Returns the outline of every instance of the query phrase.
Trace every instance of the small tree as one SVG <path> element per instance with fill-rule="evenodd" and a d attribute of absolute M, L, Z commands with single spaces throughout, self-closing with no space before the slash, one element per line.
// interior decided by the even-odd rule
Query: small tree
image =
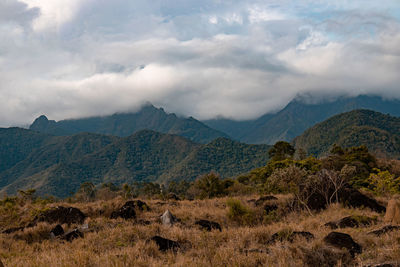
<path fill-rule="evenodd" d="M 295 152 L 295 150 L 293 146 L 289 143 L 284 141 L 278 141 L 278 142 L 274 144 L 274 145 L 269 151 L 269 156 L 271 160 L 278 161 L 283 160 L 288 158 L 292 158 Z"/>
<path fill-rule="evenodd" d="M 209 173 L 200 177 L 194 182 L 193 186 L 192 191 L 195 191 L 198 197 L 202 199 L 207 198 L 211 198 L 223 195 L 225 191 L 224 190 L 224 185 L 221 180 L 219 175 L 213 172 Z"/>
<path fill-rule="evenodd" d="M 78 191 L 78 195 L 79 194 L 83 196 L 85 201 L 89 201 L 94 199 L 95 197 L 95 187 L 93 183 L 91 182 L 85 182 L 83 183 L 82 183 Z"/>

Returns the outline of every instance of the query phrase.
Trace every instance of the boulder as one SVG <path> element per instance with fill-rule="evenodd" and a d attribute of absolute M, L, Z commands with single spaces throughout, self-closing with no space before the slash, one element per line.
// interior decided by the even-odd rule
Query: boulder
<path fill-rule="evenodd" d="M 282 230 L 272 235 L 270 239 L 267 243 L 268 244 L 272 244 L 278 241 L 281 242 L 285 241 L 292 242 L 297 238 L 300 237 L 304 238 L 308 241 L 314 239 L 314 235 L 312 233 L 303 231 L 296 231 L 286 230 Z"/>
<path fill-rule="evenodd" d="M 149 211 L 150 209 L 150 207 L 144 202 L 140 200 L 131 200 L 133 201 L 128 201 L 123 205 L 125 206 L 129 206 L 134 208 L 140 211 Z"/>
<path fill-rule="evenodd" d="M 391 199 L 388 203 L 385 216 L 384 219 L 385 222 L 392 224 L 400 224 L 400 201 L 396 199 Z"/>
<path fill-rule="evenodd" d="M 214 229 L 221 231 L 222 231 L 222 229 L 219 223 L 214 222 L 206 220 L 198 220 L 194 223 L 202 228 L 208 231 L 210 231 Z"/>
<path fill-rule="evenodd" d="M 264 210 L 266 211 L 266 214 L 270 214 L 269 213 L 278 209 L 278 206 L 274 204 L 267 204 L 264 206 Z"/>
<path fill-rule="evenodd" d="M 24 230 L 26 227 L 13 227 L 15 228 L 10 228 L 3 231 L 1 232 L 4 234 L 10 234 L 15 232 Z"/>
<path fill-rule="evenodd" d="M 66 240 L 71 242 L 73 240 L 79 238 L 83 238 L 84 236 L 84 234 L 78 229 L 74 229 L 64 234 L 62 237 L 63 240 Z"/>
<path fill-rule="evenodd" d="M 164 251 L 171 250 L 176 251 L 180 248 L 180 244 L 178 242 L 171 240 L 159 236 L 155 236 L 150 239 L 156 243 L 160 251 Z"/>
<path fill-rule="evenodd" d="M 378 203 L 376 200 L 369 197 L 363 194 L 357 190 L 349 186 L 346 187 L 339 191 L 339 201 L 345 205 L 355 208 L 363 207 L 368 208 L 379 213 L 385 212 L 386 208 Z"/>
<path fill-rule="evenodd" d="M 79 209 L 72 207 L 66 207 L 58 206 L 58 207 L 47 210 L 38 215 L 31 224 L 26 227 L 31 227 L 35 225 L 39 222 L 46 222 L 50 224 L 56 223 L 63 224 L 67 224 L 69 225 L 74 223 L 78 224 L 82 224 L 84 221 L 86 217 L 86 215 L 82 213 Z"/>
<path fill-rule="evenodd" d="M 369 226 L 375 222 L 376 222 L 376 219 L 364 216 L 349 216 L 341 219 L 337 221 L 334 221 L 326 223 L 325 226 L 332 228 L 330 229 L 344 228 L 348 227 L 353 228 L 365 226 Z"/>
<path fill-rule="evenodd" d="M 124 219 L 132 219 L 136 218 L 136 213 L 135 209 L 136 205 L 133 201 L 128 201 L 119 209 L 115 211 L 112 212 L 110 217 L 111 219 L 115 219 L 120 217 Z"/>
<path fill-rule="evenodd" d="M 349 251 L 353 258 L 355 254 L 359 254 L 362 252 L 362 248 L 359 244 L 354 241 L 350 235 L 344 233 L 336 232 L 331 232 L 324 238 L 324 242 L 327 244 L 340 249 L 345 248 Z"/>
<path fill-rule="evenodd" d="M 369 232 L 368 234 L 376 235 L 379 236 L 383 234 L 397 230 L 400 230 L 400 226 L 396 226 L 388 225 L 380 229 Z"/>
<path fill-rule="evenodd" d="M 254 201 L 254 203 L 256 206 L 260 206 L 264 204 L 264 202 L 272 200 L 278 200 L 277 198 L 271 195 L 266 195 L 268 196 L 263 196 Z"/>
<path fill-rule="evenodd" d="M 167 226 L 171 226 L 177 222 L 178 221 L 174 215 L 172 215 L 172 213 L 168 210 L 167 209 L 161 217 L 160 215 L 161 222 L 162 224 Z"/>
<path fill-rule="evenodd" d="M 60 236 L 64 234 L 64 230 L 60 224 L 56 225 L 51 231 L 50 234 L 55 237 L 58 236 Z"/>

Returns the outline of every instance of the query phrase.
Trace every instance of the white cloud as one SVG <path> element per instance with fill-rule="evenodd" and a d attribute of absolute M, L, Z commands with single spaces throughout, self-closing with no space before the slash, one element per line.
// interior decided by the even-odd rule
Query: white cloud
<path fill-rule="evenodd" d="M 396 13 L 396 1 L 385 1 L 380 5 L 358 1 L 308 1 L 278 0 L 219 1 L 215 0 L 184 0 L 169 2 L 162 1 L 128 0 L 10 0 L 0 3 L 0 102 L 0 126 L 30 123 L 37 115 L 46 114 L 53 119 L 108 114 L 119 111 L 135 110 L 148 100 L 170 111 L 202 119 L 211 118 L 219 115 L 240 119 L 252 118 L 281 107 L 299 93 L 336 94 L 376 93 L 390 97 L 400 97 L 398 69 L 400 69 L 400 23 Z"/>

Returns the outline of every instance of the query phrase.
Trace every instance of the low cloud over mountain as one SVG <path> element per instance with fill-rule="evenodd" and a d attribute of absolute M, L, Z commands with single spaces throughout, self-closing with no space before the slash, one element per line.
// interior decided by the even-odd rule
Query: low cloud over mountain
<path fill-rule="evenodd" d="M 343 95 L 376 94 L 388 97 L 400 98 L 400 75 L 400 7 L 397 1 L 331 1 L 303 1 L 299 4 L 292 1 L 211 1 L 154 1 L 32 0 L 0 2 L 0 101 L 0 126 L 29 123 L 41 113 L 57 120 L 67 118 L 109 114 L 121 111 L 135 111 L 148 101 L 176 113 L 203 119 L 219 116 L 238 119 L 251 119 L 267 112 L 281 108 L 297 95 L 307 93 L 321 97 Z"/>

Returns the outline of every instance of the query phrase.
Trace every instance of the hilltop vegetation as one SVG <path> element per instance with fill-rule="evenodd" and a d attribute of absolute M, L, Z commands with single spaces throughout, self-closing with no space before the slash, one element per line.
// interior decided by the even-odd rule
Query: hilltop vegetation
<path fill-rule="evenodd" d="M 85 133 L 69 136 L 51 136 L 23 129 L 11 128 L 13 129 L 2 129 L 3 137 L 0 142 L 8 143 L 10 148 L 9 154 L 6 145 L 0 162 L 6 162 L 0 175 L 0 186 L 3 192 L 14 194 L 20 189 L 35 188 L 40 195 L 50 194 L 60 197 L 65 197 L 76 191 L 82 182 L 91 182 L 97 185 L 107 181 L 116 184 L 139 182 L 165 182 L 185 180 L 192 181 L 200 175 L 213 171 L 220 173 L 224 177 L 234 176 L 265 164 L 268 159 L 268 145 L 248 145 L 222 138 L 205 145 L 195 143 L 179 136 L 163 134 L 148 130 L 140 131 L 133 135 L 122 138 L 97 134 Z M 11 149 L 19 151 L 13 161 L 9 160 Z M 33 147 L 29 147 L 31 141 Z"/>
<path fill-rule="evenodd" d="M 66 136 L 84 132 L 111 135 L 122 137 L 126 137 L 145 129 L 169 134 L 173 134 L 185 137 L 195 142 L 202 143 L 207 143 L 219 137 L 228 137 L 226 134 L 213 129 L 207 126 L 201 122 L 191 117 L 187 118 L 182 118 L 178 117 L 174 114 L 168 114 L 161 108 L 157 108 L 149 104 L 138 111 L 133 113 L 119 113 L 108 116 L 77 119 L 62 120 L 57 122 L 53 120 L 49 120 L 43 115 L 36 119 L 30 127 L 30 129 L 44 133 L 54 135 Z"/>
<path fill-rule="evenodd" d="M 385 156 L 393 158 L 400 158 L 400 118 L 395 117 L 368 110 L 357 110 L 337 115 L 327 120 L 312 127 L 296 138 L 293 142 L 296 148 L 303 148 L 309 155 L 320 156 L 327 153 L 334 144 L 346 147 L 358 146 L 363 145 L 367 146 L 369 150 L 381 156 Z"/>

